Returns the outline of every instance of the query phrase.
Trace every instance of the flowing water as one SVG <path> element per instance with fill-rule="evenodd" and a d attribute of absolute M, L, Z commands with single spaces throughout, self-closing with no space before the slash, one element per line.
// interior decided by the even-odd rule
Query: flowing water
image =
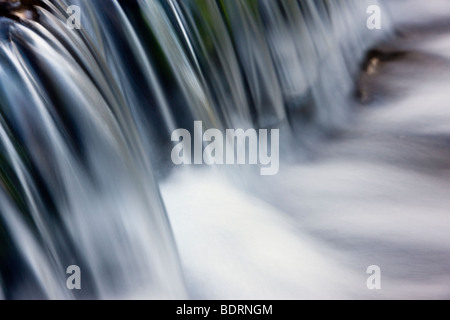
<path fill-rule="evenodd" d="M 408 101 L 398 102 L 391 90 L 410 88 L 421 81 L 404 76 L 411 70 L 401 64 L 383 68 L 378 56 L 367 62 L 367 72 L 360 78 L 360 68 L 370 47 L 393 38 L 393 24 L 405 25 L 409 17 L 393 13 L 402 11 L 414 17 L 423 13 L 430 20 L 445 16 L 441 1 L 435 0 L 429 12 L 411 10 L 399 1 L 389 4 L 372 0 L 320 1 L 306 0 L 55 0 L 1 1 L 0 11 L 0 298 L 14 299 L 33 298 L 318 298 L 446 296 L 449 287 L 438 284 L 448 277 L 441 263 L 446 260 L 446 219 L 442 203 L 447 185 L 433 176 L 407 171 L 421 162 L 420 153 L 434 154 L 432 166 L 444 165 L 445 153 L 416 131 L 409 132 L 408 116 L 423 117 L 419 107 L 410 112 Z M 171 132 L 178 128 L 192 129 L 194 120 L 201 120 L 205 128 L 280 128 L 282 167 L 277 177 L 261 178 L 249 167 L 213 168 L 174 167 L 170 162 Z M 367 291 L 365 269 L 372 264 L 381 265 L 389 280 L 383 293 Z M 66 289 L 66 267 L 77 264 L 82 269 L 82 291 Z M 366 26 L 368 5 L 380 5 L 383 13 L 383 30 L 369 30 Z M 67 6 L 78 5 L 81 13 L 81 30 L 67 27 Z M 353 94 L 358 85 L 362 99 L 377 107 L 361 114 Z M 391 52 L 418 50 L 407 40 Z M 427 102 L 427 85 L 413 99 Z M 436 201 L 409 199 L 424 192 Z M 437 106 L 429 121 L 445 114 Z M 327 137 L 344 137 L 338 141 L 325 143 Z M 432 211 L 434 220 L 429 220 L 422 213 Z M 432 78 L 432 70 L 425 69 L 421 71 Z M 433 54 L 441 48 L 435 43 Z"/>

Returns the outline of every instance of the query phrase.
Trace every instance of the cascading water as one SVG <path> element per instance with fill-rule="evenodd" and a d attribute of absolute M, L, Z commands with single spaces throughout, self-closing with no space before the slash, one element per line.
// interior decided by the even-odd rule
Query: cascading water
<path fill-rule="evenodd" d="M 387 33 L 365 30 L 367 6 L 378 1 L 248 0 L 141 0 L 137 1 L 95 0 L 32 0 L 26 1 L 0 1 L 0 176 L 0 298 L 183 298 L 187 296 L 176 247 L 158 184 L 170 155 L 170 132 L 179 127 L 191 128 L 194 120 L 201 120 L 206 128 L 284 128 L 286 135 L 309 135 L 311 131 L 322 133 L 343 127 L 351 113 L 347 99 L 353 88 L 359 65 L 368 47 Z M 66 267 L 78 264 L 83 272 L 83 291 L 69 291 L 66 287 Z M 79 6 L 82 14 L 81 29 L 69 29 L 67 9 L 70 5 Z"/>

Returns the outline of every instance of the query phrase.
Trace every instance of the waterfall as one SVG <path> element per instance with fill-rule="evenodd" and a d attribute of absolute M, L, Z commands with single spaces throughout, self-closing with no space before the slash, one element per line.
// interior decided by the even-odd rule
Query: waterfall
<path fill-rule="evenodd" d="M 347 102 L 366 49 L 387 34 L 366 29 L 366 10 L 369 4 L 383 5 L 376 1 L 348 0 L 344 1 L 324 0 L 215 0 L 129 0 L 39 0 L 33 1 L 0 1 L 0 297 L 10 298 L 186 298 L 187 294 L 174 238 L 157 182 L 167 169 L 171 132 L 178 127 L 191 128 L 194 120 L 201 120 L 206 128 L 283 128 L 292 135 L 309 135 L 310 131 L 324 133 L 346 125 L 352 110 Z M 83 272 L 83 290 L 77 292 L 66 289 L 66 267 L 77 264 Z M 77 5 L 81 13 L 81 29 L 69 29 L 67 7 Z"/>

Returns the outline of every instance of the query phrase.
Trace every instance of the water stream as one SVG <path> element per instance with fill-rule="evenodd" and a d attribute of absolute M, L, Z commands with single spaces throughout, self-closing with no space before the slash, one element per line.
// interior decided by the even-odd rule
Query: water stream
<path fill-rule="evenodd" d="M 367 163 L 353 166 L 334 158 L 331 164 L 308 172 L 311 164 L 296 161 L 317 157 L 316 142 L 352 128 L 357 102 L 354 96 L 361 66 L 368 49 L 393 35 L 390 12 L 381 1 L 274 0 L 61 0 L 9 1 L 1 0 L 0 9 L 0 298 L 12 299 L 135 298 L 265 298 L 352 297 L 360 294 L 365 285 L 365 272 L 359 274 L 345 263 L 364 268 L 364 263 L 342 257 L 345 245 L 338 241 L 332 244 L 336 230 L 347 230 L 350 240 L 357 227 L 347 229 L 338 218 L 333 227 L 323 225 L 330 209 L 343 210 L 340 205 L 363 184 L 346 180 L 335 188 L 344 194 L 316 190 L 320 184 L 332 185 L 337 172 L 367 172 Z M 192 129 L 194 120 L 203 122 L 204 128 L 277 128 L 282 130 L 282 156 L 286 159 L 283 174 L 267 181 L 244 168 L 175 168 L 170 161 L 171 133 L 176 128 Z M 366 28 L 367 6 L 377 4 L 384 11 L 382 31 Z M 66 289 L 66 267 L 77 264 L 82 269 L 82 291 Z M 69 29 L 67 7 L 77 5 L 81 13 L 81 29 Z M 358 206 L 346 205 L 342 217 Z M 393 290 L 387 296 L 403 295 L 405 291 Z M 329 201 L 329 206 L 317 205 Z"/>

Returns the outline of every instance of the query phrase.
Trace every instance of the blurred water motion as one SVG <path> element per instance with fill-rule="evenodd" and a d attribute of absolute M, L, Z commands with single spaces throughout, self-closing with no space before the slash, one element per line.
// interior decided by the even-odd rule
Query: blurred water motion
<path fill-rule="evenodd" d="M 428 7 L 418 2 L 359 0 L 333 1 L 323 0 L 91 0 L 0 1 L 0 299 L 147 298 L 252 299 L 283 298 L 446 298 L 449 292 L 448 215 L 448 133 L 447 88 L 450 78 L 441 72 L 450 67 L 448 28 L 433 23 L 450 16 L 443 0 L 431 0 Z M 171 133 L 176 128 L 192 128 L 194 120 L 201 120 L 206 128 L 279 128 L 282 133 L 282 167 L 277 177 L 260 177 L 252 167 L 194 168 L 174 167 L 170 161 Z M 383 271 L 383 290 L 371 291 L 366 288 L 366 268 L 378 264 Z M 77 264 L 82 269 L 82 291 L 66 289 L 66 267 Z M 367 29 L 367 6 L 376 4 L 382 8 L 382 30 Z M 69 29 L 67 8 L 74 4 L 81 9 L 81 29 Z M 358 108 L 355 90 L 370 108 Z"/>

